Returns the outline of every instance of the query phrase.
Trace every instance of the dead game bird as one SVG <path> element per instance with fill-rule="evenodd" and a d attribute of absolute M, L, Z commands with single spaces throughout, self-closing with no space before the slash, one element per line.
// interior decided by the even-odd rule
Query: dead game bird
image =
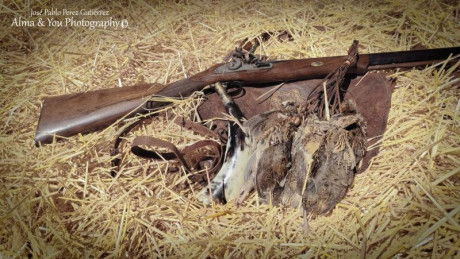
<path fill-rule="evenodd" d="M 292 118 L 294 108 L 291 103 L 284 103 L 282 109 L 267 112 L 257 115 L 242 123 L 242 128 L 236 128 L 231 125 L 230 130 L 234 130 L 233 135 L 230 131 L 225 161 L 220 170 L 210 184 L 211 194 L 209 188 L 203 189 L 199 194 L 198 199 L 207 204 L 213 200 L 226 202 L 240 198 L 242 200 L 253 190 L 255 186 L 259 187 L 261 199 L 267 199 L 271 192 L 284 177 L 290 166 L 290 154 L 293 132 L 300 123 L 300 118 Z"/>
<path fill-rule="evenodd" d="M 309 232 L 307 219 L 313 217 L 330 212 L 344 197 L 354 178 L 355 171 L 367 150 L 366 126 L 364 120 L 356 111 L 352 102 L 346 102 L 347 109 L 344 113 L 334 115 L 329 121 L 321 120 L 314 114 L 308 116 L 299 128 L 294 137 L 291 153 L 292 159 L 292 167 L 285 181 L 286 183 L 279 197 L 279 203 L 285 206 L 296 207 L 301 204 L 303 209 L 305 230 Z"/>
<path fill-rule="evenodd" d="M 284 138 L 280 138 L 279 142 L 266 143 L 274 136 L 266 136 L 258 142 L 254 152 L 255 156 L 250 169 L 245 171 L 245 182 L 237 204 L 241 204 L 247 197 L 251 190 L 255 188 L 262 202 L 291 207 L 297 207 L 302 206 L 306 231 L 309 232 L 308 223 L 308 218 L 327 213 L 334 209 L 337 203 L 342 200 L 353 181 L 356 168 L 366 152 L 367 144 L 364 119 L 357 113 L 353 102 L 348 101 L 344 103 L 344 112 L 333 116 L 328 121 L 319 119 L 315 114 L 308 115 L 300 126 L 290 122 L 292 117 L 287 116 L 277 122 L 286 125 Z M 265 125 L 276 125 L 273 120 L 259 121 L 258 126 Z M 278 127 L 273 127 L 269 134 L 279 135 L 283 130 L 274 130 Z"/>
<path fill-rule="evenodd" d="M 332 73 L 327 76 L 321 87 L 317 87 L 305 103 L 284 102 L 279 110 L 274 110 L 257 115 L 242 124 L 235 134 L 230 134 L 230 145 L 227 145 L 227 156 L 222 168 L 211 183 L 212 200 L 224 197 L 224 201 L 236 200 L 236 204 L 241 204 L 254 188 L 263 202 L 292 207 L 302 206 L 305 231 L 309 234 L 308 219 L 331 211 L 342 200 L 353 181 L 356 170 L 367 149 L 366 126 L 364 119 L 357 111 L 353 101 L 343 101 L 340 87 L 348 68 L 356 63 L 357 55 L 357 41 L 355 41 L 349 51 L 348 59 Z M 225 104 L 235 105 L 222 90 L 221 96 Z M 209 203 L 205 190 L 200 194 L 200 199 Z"/>
<path fill-rule="evenodd" d="M 293 135 L 300 124 L 301 119 L 297 115 L 297 106 L 292 102 L 285 102 L 281 104 L 281 109 L 267 112 L 253 117 L 244 124 L 253 148 L 251 157 L 244 171 L 244 176 L 245 182 L 238 196 L 237 204 L 242 203 L 253 189 L 257 190 L 258 194 L 262 201 L 268 203 L 271 199 L 274 203 L 279 199 L 275 196 L 280 193 L 284 179 L 291 166 L 291 152 Z"/>

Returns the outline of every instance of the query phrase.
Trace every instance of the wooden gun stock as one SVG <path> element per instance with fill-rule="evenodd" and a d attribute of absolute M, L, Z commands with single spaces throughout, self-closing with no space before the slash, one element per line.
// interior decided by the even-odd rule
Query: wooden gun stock
<path fill-rule="evenodd" d="M 36 145 L 51 143 L 54 137 L 68 137 L 80 133 L 85 133 L 106 127 L 122 117 L 144 112 L 148 109 L 159 107 L 160 104 L 146 101 L 153 95 L 169 97 L 186 97 L 208 85 L 218 82 L 240 81 L 245 85 L 252 85 L 318 78 L 323 78 L 345 61 L 346 56 L 331 57 L 278 61 L 269 61 L 254 65 L 242 66 L 238 68 L 230 68 L 229 63 L 216 65 L 191 77 L 183 79 L 165 86 L 155 84 L 139 85 L 127 87 L 100 90 L 84 93 L 79 93 L 45 98 L 38 123 L 35 141 Z M 361 75 L 373 69 L 415 66 L 434 63 L 460 53 L 460 47 L 451 48 L 415 51 L 408 51 L 360 55 L 356 66 L 350 69 L 349 73 Z"/>
<path fill-rule="evenodd" d="M 126 115 L 136 110 L 146 99 L 160 91 L 165 86 L 152 84 L 118 88 L 105 89 L 88 92 L 48 97 L 44 99 L 35 137 L 35 143 L 37 147 L 40 143 L 47 144 L 52 142 L 54 135 L 66 137 L 80 133 L 84 133 L 96 130 L 107 126 Z"/>

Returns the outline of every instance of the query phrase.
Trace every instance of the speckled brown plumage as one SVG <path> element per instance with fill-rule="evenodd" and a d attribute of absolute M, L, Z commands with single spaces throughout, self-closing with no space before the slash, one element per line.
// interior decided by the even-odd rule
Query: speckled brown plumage
<path fill-rule="evenodd" d="M 263 122 L 278 127 L 263 127 L 271 134 L 259 138 L 256 149 L 257 155 L 257 166 L 251 171 L 253 184 L 262 200 L 266 202 L 271 200 L 273 204 L 280 204 L 285 206 L 296 207 L 301 204 L 306 217 L 316 216 L 330 211 L 342 200 L 353 181 L 355 170 L 366 151 L 367 145 L 364 119 L 356 112 L 353 103 L 345 103 L 344 113 L 335 115 L 329 120 L 321 120 L 315 114 L 308 115 L 300 125 L 288 122 L 294 119 L 293 113 L 284 113 L 280 111 L 277 116 Z M 260 129 L 262 121 L 258 121 L 258 126 Z M 284 135 L 280 132 L 289 132 Z"/>
<path fill-rule="evenodd" d="M 306 120 L 306 127 L 310 128 L 308 133 L 297 138 L 298 142 L 295 141 L 293 152 L 299 154 L 293 157 L 293 166 L 296 177 L 297 189 L 302 195 L 302 205 L 307 214 L 313 216 L 326 213 L 333 209 L 338 202 L 343 199 L 349 187 L 353 182 L 355 169 L 365 152 L 367 147 L 366 142 L 364 122 L 360 116 L 356 114 L 340 115 L 333 116 L 330 121 L 323 121 L 319 120 L 313 115 Z M 303 155 L 300 155 L 303 147 L 306 147 Z M 296 170 L 304 167 L 307 171 Z"/>
<path fill-rule="evenodd" d="M 282 104 L 280 110 L 272 111 L 255 116 L 242 125 L 252 140 L 250 141 L 255 148 L 252 154 L 245 173 L 246 182 L 242 188 L 242 193 L 239 199 L 238 203 L 242 202 L 255 187 L 263 203 L 271 200 L 278 201 L 277 197 L 272 197 L 276 190 L 280 190 L 281 184 L 290 168 L 290 153 L 292 141 L 292 137 L 300 122 L 300 118 L 296 117 L 297 113 L 297 106 L 292 103 L 287 102 Z"/>

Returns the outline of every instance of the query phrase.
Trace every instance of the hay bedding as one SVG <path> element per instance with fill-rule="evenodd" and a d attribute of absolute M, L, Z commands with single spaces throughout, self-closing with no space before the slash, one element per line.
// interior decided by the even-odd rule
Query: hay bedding
<path fill-rule="evenodd" d="M 189 182 L 183 172 L 167 173 L 172 164 L 126 157 L 119 175 L 110 177 L 110 143 L 119 128 L 115 127 L 34 149 L 33 139 L 42 97 L 147 82 L 169 83 L 202 70 L 217 62 L 242 39 L 255 37 L 263 32 L 288 31 L 295 40 L 282 42 L 273 37 L 258 52 L 272 58 L 285 59 L 344 54 L 353 39 L 360 39 L 360 53 L 405 50 L 417 45 L 432 47 L 460 46 L 460 6 L 454 1 L 382 1 L 344 2 L 327 5 L 317 2 L 300 4 L 292 2 L 272 3 L 253 3 L 237 1 L 215 2 L 163 2 L 151 4 L 142 1 L 118 4 L 31 1 L 31 9 L 51 8 L 75 10 L 97 8 L 108 11 L 116 19 L 127 18 L 130 29 L 90 29 L 79 27 L 11 27 L 13 17 L 27 18 L 27 2 L 2 2 L 1 59 L 1 128 L 0 253 L 1 257 L 175 257 L 344 257 L 457 257 L 460 253 L 459 112 L 458 80 L 453 69 L 393 71 L 388 75 L 396 80 L 387 131 L 379 143 L 381 150 L 365 172 L 356 176 L 353 187 L 331 215 L 318 218 L 310 223 L 313 234 L 306 237 L 301 228 L 300 210 L 274 207 L 260 204 L 257 196 L 253 194 L 245 205 L 237 209 L 233 204 L 204 206 L 194 198 L 200 187 Z M 183 130 L 171 121 L 160 116 L 134 134 L 148 134 L 183 145 L 202 138 Z M 197 119 L 196 108 L 203 96 L 198 93 L 192 98 L 174 101 L 172 113 Z M 127 137 L 126 144 L 132 140 L 133 134 Z"/>

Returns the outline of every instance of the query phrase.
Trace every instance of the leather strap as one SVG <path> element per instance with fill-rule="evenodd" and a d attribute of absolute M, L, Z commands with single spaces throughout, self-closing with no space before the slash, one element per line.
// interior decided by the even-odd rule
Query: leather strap
<path fill-rule="evenodd" d="M 330 115 L 337 113 L 342 113 L 342 100 L 344 96 L 341 95 L 340 87 L 344 81 L 348 69 L 356 64 L 358 57 L 358 41 L 354 40 L 350 48 L 349 47 L 347 58 L 336 70 L 332 71 L 326 76 L 323 82 L 317 86 L 312 92 L 309 97 L 304 108 L 305 111 L 309 112 L 311 111 L 317 114 L 319 118 L 325 118 L 325 98 L 327 97 L 328 108 L 330 109 Z M 327 90 L 323 89 L 322 84 L 324 82 L 325 86 L 323 87 Z M 347 92 L 342 90 L 342 93 Z M 325 96 L 325 91 L 328 92 Z"/>
<path fill-rule="evenodd" d="M 151 159 L 155 159 L 162 160 L 160 159 L 169 160 L 178 159 L 180 163 L 184 166 L 187 171 L 190 171 L 190 167 L 188 165 L 185 161 L 183 155 L 175 145 L 170 142 L 162 140 L 157 138 L 145 136 L 136 136 L 131 146 L 131 152 L 136 155 L 143 158 Z M 164 148 L 171 152 L 165 152 L 155 151 L 160 148 Z M 153 151 L 139 147 L 141 146 L 145 146 L 149 148 L 153 149 Z"/>
<path fill-rule="evenodd" d="M 221 137 L 220 135 L 208 128 L 200 124 L 187 120 L 183 117 L 178 117 L 173 121 L 177 124 L 186 129 L 205 137 L 212 137 L 210 138 L 220 139 Z"/>
<path fill-rule="evenodd" d="M 119 147 L 122 141 L 124 136 L 125 136 L 132 130 L 144 121 L 145 120 L 137 120 L 125 127 L 116 137 L 113 146 L 110 151 L 110 155 L 112 158 L 111 165 L 113 169 L 112 169 L 110 173 L 112 177 L 116 176 L 119 170 L 120 165 L 123 159 L 122 153 L 120 152 Z"/>
<path fill-rule="evenodd" d="M 180 150 L 171 142 L 148 136 L 136 136 L 130 148 L 132 153 L 140 157 L 148 159 L 165 160 L 177 160 L 189 174 L 190 181 L 206 183 L 208 175 L 212 178 L 218 171 L 222 163 L 222 146 L 218 141 L 212 140 L 201 140 L 187 146 Z M 186 129 L 203 136 L 220 139 L 220 135 L 202 125 L 193 122 L 182 117 L 177 117 L 174 122 L 180 125 Z M 139 125 L 141 121 L 137 121 L 122 130 L 115 140 L 111 155 L 115 157 L 112 161 L 112 165 L 115 169 L 112 172 L 112 176 L 115 176 L 119 168 L 121 161 L 119 147 L 123 136 Z M 193 171 L 205 169 L 208 172 L 191 174 Z M 159 151 L 161 149 L 167 151 Z"/>
<path fill-rule="evenodd" d="M 145 136 L 137 136 L 132 143 L 131 152 L 140 157 L 149 159 L 166 160 L 178 160 L 188 173 L 191 173 L 196 170 L 207 169 L 207 173 L 211 176 L 217 173 L 220 167 L 222 159 L 221 152 L 222 149 L 220 144 L 213 140 L 201 140 L 187 146 L 181 150 L 180 150 L 172 143 L 157 138 Z M 206 182 L 207 178 L 206 172 L 202 173 L 190 174 L 189 179 L 196 182 Z M 212 154 L 204 154 L 204 148 L 210 148 Z M 159 151 L 159 149 L 166 149 L 166 152 Z"/>

